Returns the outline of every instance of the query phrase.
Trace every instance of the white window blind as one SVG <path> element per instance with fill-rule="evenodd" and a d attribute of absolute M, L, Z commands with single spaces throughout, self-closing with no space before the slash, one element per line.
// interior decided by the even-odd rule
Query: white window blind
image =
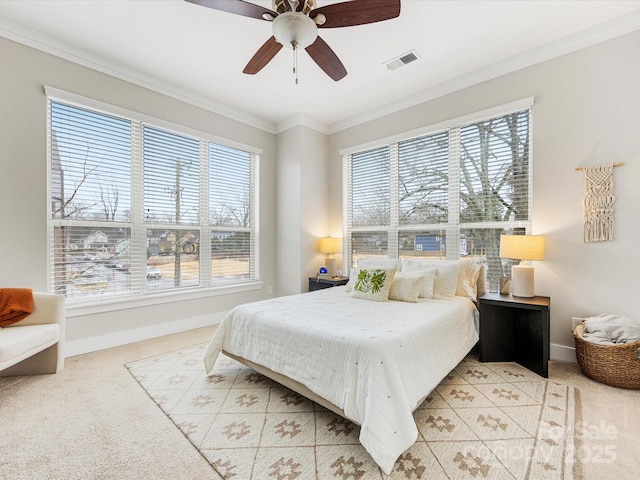
<path fill-rule="evenodd" d="M 212 228 L 211 237 L 212 281 L 217 282 L 234 279 L 252 278 L 255 274 L 255 256 L 252 250 L 254 245 L 252 219 L 252 206 L 255 201 L 255 184 L 256 172 L 251 158 L 251 154 L 219 145 L 211 145 L 209 151 L 209 181 L 210 185 L 209 222 Z"/>
<path fill-rule="evenodd" d="M 529 111 L 522 111 L 466 126 L 460 129 L 460 145 L 461 167 L 460 174 L 461 222 L 466 223 L 483 222 L 529 220 Z"/>
<path fill-rule="evenodd" d="M 159 223 L 180 225 L 188 224 L 195 225 L 199 224 L 199 193 L 200 161 L 199 140 L 145 125 L 143 129 L 144 183 L 144 211 L 146 223 Z"/>
<path fill-rule="evenodd" d="M 399 221 L 400 225 L 406 225 L 447 223 L 448 219 L 449 160 L 448 156 L 449 146 L 449 136 L 447 131 L 404 141 L 398 143 Z"/>
<path fill-rule="evenodd" d="M 130 143 L 131 131 L 131 122 L 126 120 L 59 103 L 52 103 L 50 119 L 51 192 L 52 218 L 105 220 L 103 221 L 127 220 L 127 213 L 131 207 L 130 184 L 131 169 L 130 165 L 131 151 Z"/>
<path fill-rule="evenodd" d="M 251 156 L 248 152 L 244 152 L 219 145 L 210 145 L 209 153 L 210 217 L 210 224 L 215 226 L 247 228 L 251 228 L 251 197 L 253 182 L 251 164 Z"/>
<path fill-rule="evenodd" d="M 148 118 L 136 119 L 133 111 L 130 118 L 51 98 L 48 111 L 50 217 L 49 225 L 50 291 L 66 294 L 68 303 L 95 303 L 107 298 L 129 297 L 187 288 L 206 288 L 257 280 L 257 180 L 259 155 L 151 124 Z M 224 254 L 224 263 L 213 254 L 214 244 L 216 252 Z M 225 221 L 214 221 L 219 212 L 225 216 Z"/>
<path fill-rule="evenodd" d="M 389 145 L 378 148 L 353 154 L 350 163 L 350 178 L 347 217 L 352 228 L 345 242 L 352 250 L 354 258 L 365 256 L 386 256 L 388 251 L 388 228 L 390 220 L 391 192 L 390 170 L 391 154 Z"/>
<path fill-rule="evenodd" d="M 345 266 L 354 266 L 359 258 L 366 256 L 458 258 L 463 256 L 488 262 L 490 280 L 508 273 L 508 265 L 504 265 L 498 255 L 500 233 L 524 233 L 530 226 L 531 182 L 530 134 L 531 130 L 531 110 L 520 105 L 518 110 L 470 123 L 452 123 L 444 130 L 349 154 L 344 156 L 345 228 Z"/>
<path fill-rule="evenodd" d="M 200 143 L 198 139 L 163 130 L 149 125 L 143 125 L 144 201 L 144 224 L 154 224 L 155 228 L 147 228 L 146 235 L 149 247 L 147 253 L 147 284 L 149 289 L 158 290 L 198 286 L 200 282 L 200 266 L 199 255 L 200 231 L 184 227 L 184 225 L 199 225 L 200 191 Z"/>
<path fill-rule="evenodd" d="M 130 290 L 130 277 L 128 273 L 131 261 L 130 243 L 131 231 L 129 220 L 131 208 L 131 121 L 52 101 L 49 120 L 50 132 L 49 136 L 51 209 L 50 214 L 50 280 L 55 292 L 74 297 L 102 294 L 119 294 Z"/>

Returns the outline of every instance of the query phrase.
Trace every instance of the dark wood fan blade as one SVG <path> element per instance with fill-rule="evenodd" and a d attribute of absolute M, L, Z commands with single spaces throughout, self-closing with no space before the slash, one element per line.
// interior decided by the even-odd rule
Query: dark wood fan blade
<path fill-rule="evenodd" d="M 243 73 L 248 74 L 256 74 L 269 63 L 282 47 L 282 44 L 278 43 L 273 36 L 268 40 L 266 41 L 254 55 L 243 70 Z"/>
<path fill-rule="evenodd" d="M 311 57 L 324 72 L 335 81 L 339 81 L 347 75 L 347 72 L 344 66 L 333 50 L 329 47 L 327 43 L 318 36 L 314 43 L 306 48 L 306 50 Z"/>
<path fill-rule="evenodd" d="M 315 18 L 318 14 L 323 14 L 326 18 L 326 23 L 317 26 L 320 28 L 330 28 L 352 26 L 378 22 L 398 17 L 400 13 L 400 0 L 353 0 L 329 5 L 315 9 L 310 14 L 311 18 Z"/>
<path fill-rule="evenodd" d="M 184 1 L 217 10 L 231 13 L 239 15 L 258 19 L 267 20 L 263 16 L 265 13 L 270 15 L 274 18 L 279 14 L 269 9 L 247 2 L 240 0 L 186 0 Z"/>

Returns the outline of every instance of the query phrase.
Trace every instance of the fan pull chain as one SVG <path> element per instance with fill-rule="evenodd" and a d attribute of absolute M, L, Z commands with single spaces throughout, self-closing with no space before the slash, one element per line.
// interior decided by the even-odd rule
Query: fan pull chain
<path fill-rule="evenodd" d="M 297 51 L 298 43 L 295 41 L 292 42 L 293 56 L 293 71 L 295 78 L 295 84 L 298 84 L 298 78 L 297 57 Z"/>

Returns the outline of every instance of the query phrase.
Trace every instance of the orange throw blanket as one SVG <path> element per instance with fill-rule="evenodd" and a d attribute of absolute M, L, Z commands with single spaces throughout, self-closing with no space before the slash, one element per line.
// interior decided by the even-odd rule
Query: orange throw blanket
<path fill-rule="evenodd" d="M 0 327 L 4 327 L 10 325 L 19 321 L 31 314 L 33 306 L 33 300 L 32 289 L 20 288 L 2 288 L 0 291 Z"/>

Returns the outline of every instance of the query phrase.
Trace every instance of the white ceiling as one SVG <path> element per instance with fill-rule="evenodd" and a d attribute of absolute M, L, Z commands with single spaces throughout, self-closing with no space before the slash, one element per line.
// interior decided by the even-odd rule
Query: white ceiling
<path fill-rule="evenodd" d="M 320 36 L 331 46 L 346 67 L 349 75 L 337 83 L 329 79 L 303 51 L 299 56 L 300 84 L 294 84 L 291 50 L 284 49 L 255 77 L 240 73 L 258 48 L 271 36 L 271 23 L 208 9 L 179 0 L 48 0 L 0 0 L 0 35 L 154 89 L 270 131 L 279 132 L 291 124 L 301 123 L 331 132 L 494 77 L 640 28 L 640 0 L 618 1 L 524 1 L 452 1 L 402 0 L 400 18 L 374 24 L 336 29 L 319 29 Z M 412 49 L 416 50 L 421 59 L 392 72 L 383 64 Z M 271 0 L 252 0 L 256 3 L 271 8 Z M 318 0 L 319 7 L 338 2 Z"/>

